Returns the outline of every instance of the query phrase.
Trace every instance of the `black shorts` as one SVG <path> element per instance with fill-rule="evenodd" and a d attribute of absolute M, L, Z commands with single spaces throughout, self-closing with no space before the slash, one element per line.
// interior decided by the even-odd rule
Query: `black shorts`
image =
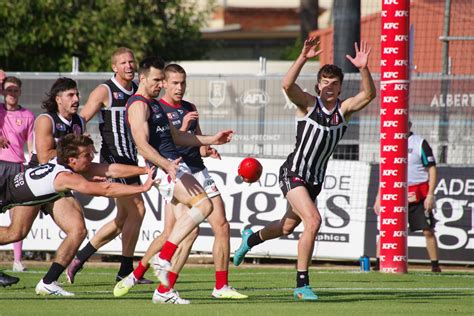
<path fill-rule="evenodd" d="M 281 166 L 279 174 L 279 182 L 280 188 L 285 198 L 287 193 L 294 188 L 301 186 L 304 186 L 307 190 L 312 200 L 316 202 L 317 197 L 321 191 L 322 187 L 322 184 L 314 185 L 309 184 L 304 180 L 297 174 L 293 172 L 284 166 Z"/>
<path fill-rule="evenodd" d="M 0 176 L 16 175 L 17 174 L 23 171 L 24 171 L 24 167 L 23 163 L 19 163 L 4 161 L 0 161 Z"/>
<path fill-rule="evenodd" d="M 7 200 L 7 191 L 9 183 L 10 183 L 15 175 L 24 171 L 24 167 L 22 163 L 17 163 L 5 161 L 0 161 L 0 213 L 4 213 L 8 208 L 7 206 L 10 204 Z"/>
<path fill-rule="evenodd" d="M 435 228 L 436 220 L 434 219 L 433 212 L 428 212 L 425 216 L 424 199 L 418 203 L 410 203 L 409 206 L 408 222 L 410 231 L 413 232 L 421 230 L 429 230 Z"/>
<path fill-rule="evenodd" d="M 136 166 L 138 165 L 138 161 L 137 160 L 133 160 L 126 157 L 124 157 L 113 155 L 107 150 L 105 150 L 101 149 L 100 156 L 100 162 L 103 163 L 109 163 L 107 164 L 117 163 Z M 134 184 L 141 184 L 139 175 L 134 177 L 124 178 L 114 178 L 110 180 L 113 182 L 127 184 L 129 185 Z"/>

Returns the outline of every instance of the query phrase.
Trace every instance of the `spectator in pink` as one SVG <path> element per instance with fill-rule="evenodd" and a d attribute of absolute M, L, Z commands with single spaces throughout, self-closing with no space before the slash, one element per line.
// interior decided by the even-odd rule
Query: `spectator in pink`
<path fill-rule="evenodd" d="M 29 155 L 31 155 L 33 143 L 33 134 L 34 116 L 33 112 L 19 105 L 19 99 L 21 95 L 21 80 L 12 76 L 4 77 L 2 84 L 2 93 L 4 97 L 4 103 L 0 103 L 0 177 L 4 177 L 17 174 L 23 171 L 25 161 L 24 148 L 25 142 L 27 145 Z M 14 255 L 13 271 L 18 272 L 24 271 L 25 269 L 21 261 L 22 251 L 22 241 L 13 243 Z"/>

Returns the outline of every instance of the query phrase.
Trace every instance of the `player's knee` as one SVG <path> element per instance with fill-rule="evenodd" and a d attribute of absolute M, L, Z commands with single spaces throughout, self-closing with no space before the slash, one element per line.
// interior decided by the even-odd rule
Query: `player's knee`
<path fill-rule="evenodd" d="M 423 233 L 426 238 L 430 238 L 434 237 L 434 231 L 431 229 L 425 229 L 424 228 Z"/>
<path fill-rule="evenodd" d="M 121 216 L 120 217 L 116 217 L 113 221 L 114 222 L 115 230 L 116 234 L 120 234 L 122 231 L 125 224 L 125 222 L 126 218 Z"/>
<path fill-rule="evenodd" d="M 16 229 L 10 230 L 10 233 L 8 234 L 10 237 L 6 243 L 2 243 L 2 244 L 6 244 L 15 242 L 23 240 L 28 234 L 29 230 L 24 229 L 20 228 L 21 229 Z"/>
<path fill-rule="evenodd" d="M 282 226 L 282 234 L 285 236 L 289 235 L 294 232 L 295 227 L 296 226 L 292 225 L 287 224 Z"/>
<path fill-rule="evenodd" d="M 77 238 L 81 240 L 81 241 L 85 239 L 87 235 L 87 229 L 84 227 L 80 227 L 75 230 L 77 231 L 75 235 L 77 236 Z"/>
<path fill-rule="evenodd" d="M 286 236 L 292 234 L 297 226 L 299 225 L 301 221 L 293 220 L 286 220 L 284 219 L 279 222 L 281 229 L 282 235 Z"/>
<path fill-rule="evenodd" d="M 187 204 L 190 209 L 188 213 L 195 223 L 199 224 L 203 221 L 211 214 L 213 209 L 213 205 L 211 201 L 205 192 L 201 192 L 201 193 L 197 195 L 192 197 L 190 201 Z"/>
<path fill-rule="evenodd" d="M 216 238 L 229 238 L 230 236 L 230 226 L 227 220 L 226 220 L 215 227 L 213 227 L 214 234 Z"/>
<path fill-rule="evenodd" d="M 213 209 L 213 205 L 210 199 L 206 196 L 206 198 L 199 203 L 198 207 L 200 208 L 205 218 L 206 218 L 212 213 Z"/>
<path fill-rule="evenodd" d="M 307 219 L 304 223 L 304 229 L 310 232 L 315 234 L 319 231 L 321 224 L 321 218 L 318 216 L 311 216 L 311 217 Z"/>
<path fill-rule="evenodd" d="M 136 207 L 137 213 L 136 211 L 136 216 L 142 219 L 144 218 L 146 210 L 143 200 L 141 200 L 137 202 Z"/>

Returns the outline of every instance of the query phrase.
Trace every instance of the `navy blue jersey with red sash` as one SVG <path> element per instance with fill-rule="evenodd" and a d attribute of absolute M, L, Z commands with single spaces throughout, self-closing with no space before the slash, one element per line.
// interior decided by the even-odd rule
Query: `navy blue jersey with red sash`
<path fill-rule="evenodd" d="M 182 125 L 184 120 L 184 116 L 188 113 L 196 110 L 195 106 L 189 102 L 183 100 L 181 104 L 175 105 L 171 105 L 162 99 L 158 102 L 163 110 L 167 115 L 169 121 L 178 129 L 180 129 Z M 178 151 L 182 157 L 184 162 L 188 165 L 193 173 L 195 173 L 205 169 L 205 165 L 201 156 L 199 147 L 177 146 Z M 198 125 L 196 120 L 193 120 L 187 130 L 188 133 L 195 134 Z"/>

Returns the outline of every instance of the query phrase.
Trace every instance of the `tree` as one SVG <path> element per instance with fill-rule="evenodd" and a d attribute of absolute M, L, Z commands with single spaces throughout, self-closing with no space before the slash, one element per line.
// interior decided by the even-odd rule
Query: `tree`
<path fill-rule="evenodd" d="M 319 0 L 300 0 L 300 7 L 299 11 L 300 19 L 300 35 L 296 40 L 293 46 L 289 46 L 282 52 L 281 59 L 288 60 L 295 60 L 299 55 L 304 41 L 312 31 L 318 30 L 319 4 Z"/>
<path fill-rule="evenodd" d="M 2 21 L 2 40 L 0 44 L 0 66 L 9 71 L 71 71 L 71 59 L 72 55 L 79 55 L 81 62 L 80 71 L 110 71 L 110 55 L 118 46 L 126 46 L 134 50 L 138 59 L 150 54 L 159 55 L 166 60 L 198 59 L 204 55 L 206 48 L 202 44 L 200 30 L 211 11 L 210 5 L 202 11 L 197 10 L 189 0 L 174 0 L 170 1 L 160 0 L 96 0 L 92 1 L 78 0 L 18 0 L 14 1 L 2 1 L 0 5 L 0 21 Z"/>

